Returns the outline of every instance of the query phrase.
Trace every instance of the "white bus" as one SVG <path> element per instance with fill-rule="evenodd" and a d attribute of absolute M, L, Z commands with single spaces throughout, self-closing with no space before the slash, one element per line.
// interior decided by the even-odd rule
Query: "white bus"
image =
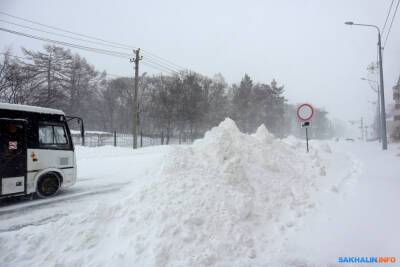
<path fill-rule="evenodd" d="M 37 194 L 38 197 L 43 198 L 54 196 L 61 188 L 72 186 L 76 181 L 76 175 L 77 171 L 75 153 L 67 121 L 68 119 L 62 111 L 53 109 L 22 105 L 0 103 L 0 198 L 14 196 Z"/>

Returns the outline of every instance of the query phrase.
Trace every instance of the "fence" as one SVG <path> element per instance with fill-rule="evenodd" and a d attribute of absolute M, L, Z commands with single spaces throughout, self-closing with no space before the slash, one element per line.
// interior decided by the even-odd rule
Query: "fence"
<path fill-rule="evenodd" d="M 110 145 L 108 146 L 129 147 L 133 147 L 133 135 L 131 134 L 103 132 L 97 131 L 85 131 L 84 140 L 84 145 L 91 147 L 103 146 Z M 142 133 L 138 135 L 137 143 L 138 147 L 142 147 L 159 145 L 170 144 L 192 144 L 192 139 L 186 134 L 175 135 L 169 137 L 165 136 L 163 132 L 157 134 L 144 134 Z M 71 133 L 73 141 L 75 145 L 79 145 L 83 144 L 83 141 L 80 132 L 72 130 Z"/>

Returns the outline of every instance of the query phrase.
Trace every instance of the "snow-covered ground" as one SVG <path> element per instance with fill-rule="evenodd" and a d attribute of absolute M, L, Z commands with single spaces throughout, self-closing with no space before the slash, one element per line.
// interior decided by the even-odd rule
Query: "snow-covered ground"
<path fill-rule="evenodd" d="M 345 154 L 352 163 L 350 169 L 346 168 L 347 175 L 342 184 L 346 189 L 333 190 L 334 194 L 317 194 L 318 206 L 312 216 L 306 217 L 306 224 L 300 229 L 292 234 L 285 244 L 280 257 L 291 260 L 301 266 L 323 266 L 330 262 L 334 262 L 339 257 L 397 257 L 396 264 L 383 264 L 383 266 L 398 266 L 400 262 L 400 214 L 397 209 L 400 202 L 400 144 L 389 144 L 389 151 L 382 151 L 378 142 L 370 143 L 357 142 L 332 144 L 334 154 Z M 376 266 L 376 264 L 364 264 L 354 265 L 341 263 L 333 266 Z M 344 162 L 332 161 L 339 170 Z M 331 178 L 331 174 L 326 177 Z"/>
<path fill-rule="evenodd" d="M 151 147 L 135 150 L 110 147 L 88 148 L 78 147 L 78 182 L 74 187 L 65 190 L 53 199 L 19 202 L 0 207 L 0 266 L 302 266 L 342 266 L 337 261 L 339 257 L 399 256 L 400 216 L 396 208 L 400 198 L 400 146 L 391 146 L 388 152 L 382 152 L 377 143 L 357 143 L 312 141 L 310 153 L 306 154 L 304 143 L 294 138 L 280 140 L 273 138 L 263 126 L 253 135 L 242 134 L 232 120 L 226 120 L 192 145 Z"/>

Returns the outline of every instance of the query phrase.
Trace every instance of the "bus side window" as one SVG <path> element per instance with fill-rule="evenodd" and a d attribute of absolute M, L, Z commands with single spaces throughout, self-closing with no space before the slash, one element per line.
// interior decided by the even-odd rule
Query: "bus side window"
<path fill-rule="evenodd" d="M 40 126 L 39 127 L 39 143 L 42 145 L 51 145 L 54 143 L 53 140 L 53 127 L 50 125 L 42 125 Z"/>
<path fill-rule="evenodd" d="M 41 124 L 43 125 L 39 125 L 39 145 L 43 147 L 60 148 L 65 148 L 69 144 L 65 128 L 65 126 L 59 125 Z"/>

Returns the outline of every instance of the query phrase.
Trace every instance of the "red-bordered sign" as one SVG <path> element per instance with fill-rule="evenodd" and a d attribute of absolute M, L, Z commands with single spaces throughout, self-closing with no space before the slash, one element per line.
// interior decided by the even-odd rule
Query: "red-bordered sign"
<path fill-rule="evenodd" d="M 297 116 L 300 121 L 310 121 L 314 114 L 314 109 L 310 104 L 306 103 L 304 103 L 299 106 L 297 110 Z"/>
<path fill-rule="evenodd" d="M 18 149 L 18 145 L 17 141 L 9 141 L 9 148 L 7 149 L 12 150 L 16 150 Z"/>

